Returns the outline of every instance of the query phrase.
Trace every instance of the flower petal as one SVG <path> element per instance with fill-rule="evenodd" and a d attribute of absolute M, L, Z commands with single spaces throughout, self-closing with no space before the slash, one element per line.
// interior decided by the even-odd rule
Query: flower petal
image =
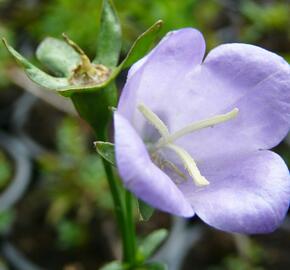
<path fill-rule="evenodd" d="M 189 217 L 194 215 L 192 208 L 181 192 L 167 175 L 158 168 L 151 160 L 144 144 L 134 129 L 128 121 L 117 112 L 114 115 L 115 137 L 115 141 L 116 159 L 119 172 L 126 187 L 138 197 L 154 207 L 167 212 L 180 216 Z"/>
<path fill-rule="evenodd" d="M 210 225 L 218 229 L 231 232 L 246 233 L 266 233 L 275 230 L 280 224 L 288 210 L 290 197 L 290 181 L 289 172 L 284 162 L 275 152 L 266 151 L 257 151 L 242 157 L 237 157 L 219 162 L 203 164 L 200 168 L 204 176 L 209 180 L 210 184 L 208 187 L 202 190 L 195 189 L 188 186 L 183 186 L 183 191 L 190 201 L 197 215 L 204 221 Z"/>
<path fill-rule="evenodd" d="M 142 99 L 144 104 L 150 104 L 153 110 L 162 101 L 167 106 L 166 95 L 171 88 L 175 93 L 180 89 L 172 88 L 171 85 L 173 80 L 177 82 L 187 73 L 202 62 L 205 51 L 205 42 L 201 33 L 195 29 L 189 28 L 185 28 L 173 32 L 169 32 L 151 52 L 146 56 L 133 65 L 129 72 L 127 84 L 125 86 L 118 107 L 119 111 L 130 120 L 136 106 L 137 99 Z"/>
<path fill-rule="evenodd" d="M 191 153 L 196 160 L 204 160 L 213 156 L 219 157 L 237 152 L 247 152 L 260 149 L 270 149 L 279 143 L 286 135 L 290 127 L 290 66 L 279 56 L 261 48 L 245 44 L 227 44 L 218 47 L 209 53 L 201 67 L 186 75 L 180 88 L 185 93 L 180 97 L 172 101 L 168 114 L 170 130 L 176 130 L 192 122 L 202 120 L 219 114 L 228 112 L 235 108 L 239 109 L 238 116 L 230 121 L 196 132 L 181 139 L 179 143 Z"/>
<path fill-rule="evenodd" d="M 146 128 L 146 122 L 140 113 L 136 111 L 136 103 L 143 103 L 160 116 L 164 115 L 166 124 L 172 132 L 184 127 L 190 123 L 228 112 L 236 107 L 240 110 L 238 116 L 234 119 L 216 126 L 195 132 L 177 141 L 180 146 L 185 147 L 196 160 L 204 160 L 213 156 L 219 157 L 237 152 L 247 152 L 255 150 L 272 148 L 280 142 L 290 129 L 290 68 L 287 62 L 277 55 L 259 47 L 245 44 L 228 44 L 222 45 L 211 51 L 203 64 L 199 65 L 205 48 L 203 39 L 200 33 L 192 29 L 184 29 L 172 33 L 168 36 L 148 55 L 132 67 L 127 82 L 120 99 L 119 111 L 131 121 L 141 135 Z"/>

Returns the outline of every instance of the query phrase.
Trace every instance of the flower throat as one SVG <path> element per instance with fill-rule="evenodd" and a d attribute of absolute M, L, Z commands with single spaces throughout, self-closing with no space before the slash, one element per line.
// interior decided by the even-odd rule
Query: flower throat
<path fill-rule="evenodd" d="M 227 113 L 218 115 L 212 117 L 198 122 L 192 123 L 177 131 L 173 133 L 170 133 L 168 128 L 162 120 L 152 111 L 148 107 L 143 104 L 139 104 L 138 109 L 142 114 L 147 121 L 156 128 L 159 133 L 161 137 L 153 147 L 155 153 L 162 148 L 167 148 L 171 150 L 176 153 L 179 158 L 190 176 L 194 182 L 198 186 L 205 186 L 209 184 L 209 181 L 203 176 L 201 174 L 194 160 L 191 156 L 186 150 L 179 146 L 174 143 L 177 139 L 182 137 L 195 131 L 216 125 L 230 120 L 236 117 L 239 111 L 236 107 L 231 111 Z M 167 166 L 174 170 L 178 175 L 182 176 L 182 172 L 178 169 L 176 165 L 169 161 L 165 161 Z"/>

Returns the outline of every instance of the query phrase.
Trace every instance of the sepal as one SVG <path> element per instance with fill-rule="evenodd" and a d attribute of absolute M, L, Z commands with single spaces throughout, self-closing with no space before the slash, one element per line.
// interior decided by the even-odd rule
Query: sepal
<path fill-rule="evenodd" d="M 109 142 L 96 141 L 94 143 L 96 150 L 100 156 L 110 163 L 111 165 L 116 166 L 115 157 L 115 155 L 114 144 L 113 144 Z"/>
<path fill-rule="evenodd" d="M 81 56 L 78 57 L 68 47 L 64 45 L 62 41 L 55 39 L 48 39 L 43 42 L 38 49 L 37 56 L 49 69 L 53 69 L 53 73 L 62 75 L 64 77 L 55 77 L 43 71 L 31 63 L 14 49 L 3 39 L 5 46 L 14 58 L 23 68 L 29 78 L 37 84 L 45 88 L 58 91 L 61 95 L 70 97 L 75 93 L 93 93 L 97 92 L 111 84 L 122 70 L 123 69 L 128 67 L 145 55 L 151 48 L 156 38 L 162 24 L 161 20 L 157 22 L 141 35 L 138 38 L 133 45 L 126 57 L 118 67 L 106 67 L 101 63 L 95 64 L 102 66 L 108 73 L 105 80 L 97 83 L 79 84 L 72 84 L 72 74 L 73 68 Z M 114 62 L 110 62 L 107 56 L 102 60 L 111 65 Z M 61 47 L 62 56 L 59 55 L 59 47 Z M 102 57 L 98 56 L 98 61 L 101 61 Z M 116 52 L 114 57 L 116 58 Z"/>
<path fill-rule="evenodd" d="M 69 83 L 67 78 L 63 77 L 60 78 L 54 77 L 44 72 L 35 66 L 19 53 L 9 45 L 5 39 L 2 39 L 4 43 L 4 44 L 9 52 L 14 58 L 19 65 L 23 68 L 30 79 L 41 86 L 42 86 L 51 90 L 63 89 L 64 88 L 69 86 Z"/>
<path fill-rule="evenodd" d="M 154 43 L 163 24 L 163 20 L 157 20 L 159 21 L 155 22 L 152 26 L 139 36 L 133 44 L 126 57 L 120 65 L 122 69 L 130 67 L 132 65 L 147 54 L 150 50 L 154 44 Z"/>
<path fill-rule="evenodd" d="M 65 41 L 50 37 L 47 37 L 41 42 L 36 51 L 36 55 L 38 60 L 52 72 L 57 76 L 69 77 L 73 75 L 73 70 L 81 63 L 81 59 L 79 54 L 71 47 Z"/>
<path fill-rule="evenodd" d="M 121 49 L 121 43 L 122 45 L 121 38 L 122 38 L 121 31 L 121 27 L 119 19 L 113 3 L 111 0 L 103 0 L 103 4 L 101 16 L 100 26 L 97 43 L 97 50 L 95 60 L 94 58 L 93 63 L 100 64 L 104 65 L 111 68 L 117 66 Z"/>

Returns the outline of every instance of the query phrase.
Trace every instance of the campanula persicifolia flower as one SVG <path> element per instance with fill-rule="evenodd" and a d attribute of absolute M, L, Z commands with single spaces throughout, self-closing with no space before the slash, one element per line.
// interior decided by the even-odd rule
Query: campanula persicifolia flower
<path fill-rule="evenodd" d="M 280 56 L 259 47 L 245 44 L 224 44 L 212 50 L 204 60 L 205 42 L 200 32 L 191 27 L 168 33 L 150 53 L 131 68 L 114 117 L 116 158 L 119 172 L 126 187 L 138 197 L 157 208 L 176 215 L 187 217 L 197 214 L 203 221 L 216 228 L 227 231 L 245 233 L 263 233 L 273 231 L 281 223 L 289 206 L 290 190 L 290 181 L 288 169 L 283 160 L 276 154 L 269 150 L 278 144 L 286 135 L 290 126 L 290 67 Z"/>

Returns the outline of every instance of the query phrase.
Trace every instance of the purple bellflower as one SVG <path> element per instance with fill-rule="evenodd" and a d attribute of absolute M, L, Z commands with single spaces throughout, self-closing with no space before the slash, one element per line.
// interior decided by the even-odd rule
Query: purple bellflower
<path fill-rule="evenodd" d="M 224 44 L 212 50 L 203 61 L 205 50 L 205 42 L 201 33 L 194 29 L 186 28 L 168 33 L 154 49 L 131 68 L 116 111 L 114 115 L 116 157 L 118 170 L 126 187 L 138 197 L 154 207 L 179 216 L 190 217 L 196 214 L 207 224 L 224 231 L 244 233 L 263 233 L 270 232 L 277 228 L 282 221 L 289 207 L 290 191 L 290 181 L 289 172 L 283 160 L 275 153 L 267 150 L 277 145 L 286 135 L 290 127 L 290 67 L 281 57 L 264 49 L 252 45 L 242 44 Z"/>

